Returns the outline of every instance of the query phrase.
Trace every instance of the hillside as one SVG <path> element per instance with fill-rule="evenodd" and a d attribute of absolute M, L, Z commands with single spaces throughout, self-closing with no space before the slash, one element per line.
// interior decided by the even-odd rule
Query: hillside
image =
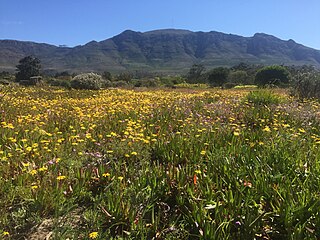
<path fill-rule="evenodd" d="M 270 35 L 258 33 L 251 37 L 245 37 L 213 31 L 209 32 L 195 32 L 184 30 L 167 29 L 151 31 L 143 33 L 127 30 L 116 36 L 100 42 L 93 41 L 81 46 L 77 46 L 72 48 L 55 46 L 47 44 L 12 40 L 0 40 L 0 71 L 14 71 L 16 65 L 21 58 L 28 55 L 33 55 L 39 58 L 44 69 L 48 70 L 77 72 L 94 71 L 100 72 L 108 70 L 114 72 L 129 70 L 139 70 L 181 72 L 186 71 L 193 63 L 202 63 L 208 68 L 216 66 L 231 66 L 240 62 L 245 62 L 259 64 L 274 64 L 297 65 L 310 64 L 320 68 L 320 51 L 306 47 L 291 40 L 285 41 Z"/>

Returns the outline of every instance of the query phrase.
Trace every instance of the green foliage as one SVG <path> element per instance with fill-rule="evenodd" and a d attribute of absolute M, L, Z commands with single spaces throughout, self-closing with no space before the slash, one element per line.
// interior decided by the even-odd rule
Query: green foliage
<path fill-rule="evenodd" d="M 207 82 L 212 86 L 222 86 L 225 82 L 226 84 L 228 76 L 229 72 L 229 69 L 224 67 L 217 67 L 219 68 L 215 68 L 207 73 Z"/>
<path fill-rule="evenodd" d="M 314 71 L 315 70 L 311 71 L 304 72 L 306 71 L 304 71 L 296 74 L 293 80 L 293 83 L 292 94 L 300 98 L 316 98 L 320 99 L 320 72 Z"/>
<path fill-rule="evenodd" d="M 188 83 L 201 83 L 199 82 L 203 81 L 203 74 L 205 70 L 205 67 L 201 64 L 194 64 L 189 70 L 189 71 L 186 78 Z"/>
<path fill-rule="evenodd" d="M 122 87 L 128 87 L 129 85 L 130 84 L 126 81 L 122 80 L 116 80 L 118 81 L 114 81 L 112 84 L 113 87 L 121 88 Z"/>
<path fill-rule="evenodd" d="M 318 115 L 320 103 L 315 101 L 297 101 L 293 99 L 276 103 L 274 97 L 288 98 L 284 91 L 267 92 L 263 89 L 248 94 L 248 90 L 192 89 L 162 90 L 135 90 L 112 89 L 97 91 L 80 91 L 50 88 L 27 88 L 13 85 L 0 87 L 1 130 L 0 145 L 0 238 L 7 239 L 168 239 L 320 239 L 320 202 L 319 198 L 320 180 L 320 127 Z"/>
<path fill-rule="evenodd" d="M 238 85 L 237 83 L 229 82 L 228 82 L 222 85 L 223 90 L 224 89 L 231 89 Z"/>
<path fill-rule="evenodd" d="M 112 74 L 108 71 L 104 71 L 102 75 L 102 77 L 104 80 L 108 80 L 111 81 L 112 79 Z"/>
<path fill-rule="evenodd" d="M 39 76 L 41 68 L 40 61 L 38 58 L 31 56 L 27 56 L 20 60 L 18 65 L 16 66 L 17 70 L 16 77 L 16 81 L 18 82 L 22 80 L 29 80 L 31 76 L 32 77 L 35 76 Z"/>
<path fill-rule="evenodd" d="M 163 76 L 161 77 L 156 77 L 155 79 L 159 80 L 160 81 L 160 85 L 162 86 L 169 87 L 175 87 L 173 86 L 177 84 L 184 83 L 185 81 L 185 79 L 179 76 Z"/>
<path fill-rule="evenodd" d="M 52 78 L 48 80 L 47 83 L 52 86 L 58 86 L 63 87 L 69 89 L 71 89 L 71 81 L 66 79 L 62 79 L 58 78 L 59 79 L 53 78 Z"/>
<path fill-rule="evenodd" d="M 139 80 L 134 80 L 133 83 L 134 87 L 156 87 L 160 86 L 160 80 L 154 79 L 137 79 Z"/>
<path fill-rule="evenodd" d="M 58 79 L 63 80 L 67 80 L 71 81 L 72 77 L 72 75 L 67 71 L 62 71 L 64 72 L 59 72 L 54 75 L 55 78 Z"/>
<path fill-rule="evenodd" d="M 108 88 L 113 87 L 113 82 L 109 80 L 102 80 L 101 84 L 101 88 Z"/>
<path fill-rule="evenodd" d="M 85 74 L 80 74 L 74 77 L 71 82 L 71 87 L 75 89 L 83 89 L 96 90 L 100 89 L 102 83 L 102 79 L 100 75 L 93 73 L 83 73 Z"/>
<path fill-rule="evenodd" d="M 124 72 L 120 73 L 117 77 L 117 81 L 124 81 L 129 84 L 133 78 L 133 73 L 129 72 Z"/>
<path fill-rule="evenodd" d="M 289 71 L 284 67 L 282 66 L 275 65 L 273 66 L 268 66 L 261 69 L 257 72 L 255 78 L 255 82 L 258 86 L 273 85 L 282 85 L 287 84 L 289 83 L 290 75 Z"/>
<path fill-rule="evenodd" d="M 192 83 L 178 83 L 180 84 L 175 84 L 174 87 L 179 88 L 197 89 L 208 89 L 209 87 L 209 85 L 208 84 L 198 83 L 190 84 Z"/>
<path fill-rule="evenodd" d="M 247 72 L 242 70 L 235 70 L 237 71 L 233 71 L 229 73 L 228 78 L 228 82 L 239 84 L 248 84 L 250 82 L 248 78 L 249 78 Z"/>
<path fill-rule="evenodd" d="M 266 105 L 275 104 L 279 104 L 281 99 L 280 100 L 279 96 L 270 90 L 266 89 L 259 89 L 261 90 L 251 91 L 246 97 L 246 99 L 247 101 L 256 105 Z"/>

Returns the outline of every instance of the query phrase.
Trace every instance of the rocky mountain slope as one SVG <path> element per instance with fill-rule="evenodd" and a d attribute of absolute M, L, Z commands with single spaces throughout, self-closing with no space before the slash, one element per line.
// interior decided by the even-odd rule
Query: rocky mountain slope
<path fill-rule="evenodd" d="M 0 70 L 13 71 L 19 60 L 28 55 L 33 55 L 39 58 L 45 70 L 79 72 L 94 71 L 98 72 L 107 71 L 117 72 L 128 70 L 140 70 L 174 72 L 182 72 L 188 70 L 193 63 L 201 63 L 208 68 L 218 66 L 231 66 L 241 62 L 260 64 L 273 64 L 298 65 L 309 64 L 320 68 L 320 51 L 306 47 L 291 40 L 285 41 L 270 35 L 258 33 L 251 37 L 245 37 L 213 31 L 209 32 L 194 32 L 186 30 L 167 29 L 151 31 L 143 33 L 127 30 L 116 36 L 100 42 L 93 41 L 81 46 L 77 46 L 72 48 L 55 46 L 47 44 L 9 40 L 0 40 Z"/>

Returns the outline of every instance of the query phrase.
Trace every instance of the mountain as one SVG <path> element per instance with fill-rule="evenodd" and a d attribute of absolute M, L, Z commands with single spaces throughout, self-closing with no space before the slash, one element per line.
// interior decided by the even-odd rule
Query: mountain
<path fill-rule="evenodd" d="M 67 47 L 59 47 L 48 44 L 10 40 L 0 40 L 0 70 L 14 71 L 15 67 L 20 59 L 31 54 L 41 59 L 43 69 L 57 71 L 83 72 L 92 71 L 100 72 L 108 70 L 114 72 L 129 70 L 140 70 L 174 72 L 182 72 L 188 70 L 193 63 L 201 63 L 208 68 L 218 66 L 231 66 L 241 62 L 260 64 L 313 65 L 320 68 L 320 51 L 299 44 L 292 40 L 285 41 L 270 35 L 258 33 L 251 37 L 245 37 L 213 31 L 209 32 L 194 32 L 186 30 L 167 29 L 145 32 L 144 33 L 127 30 L 116 36 L 100 42 L 92 41 L 84 45 L 71 48 Z"/>

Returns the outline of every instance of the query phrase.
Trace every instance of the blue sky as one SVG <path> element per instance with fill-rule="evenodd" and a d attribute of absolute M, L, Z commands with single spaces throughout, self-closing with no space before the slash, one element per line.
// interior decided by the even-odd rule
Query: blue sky
<path fill-rule="evenodd" d="M 251 36 L 258 31 L 273 35 L 285 40 L 293 39 L 297 42 L 320 50 L 320 33 L 319 29 L 320 19 L 320 0 L 271 0 L 267 1 L 257 0 L 137 0 L 25 0 L 0 0 L 0 39 L 11 39 L 50 43 L 49 44 L 74 46 L 87 43 L 92 40 L 100 41 L 116 35 L 127 29 L 144 32 L 149 30 L 170 28 L 185 29 L 196 31 L 218 31 L 246 36 Z"/>

